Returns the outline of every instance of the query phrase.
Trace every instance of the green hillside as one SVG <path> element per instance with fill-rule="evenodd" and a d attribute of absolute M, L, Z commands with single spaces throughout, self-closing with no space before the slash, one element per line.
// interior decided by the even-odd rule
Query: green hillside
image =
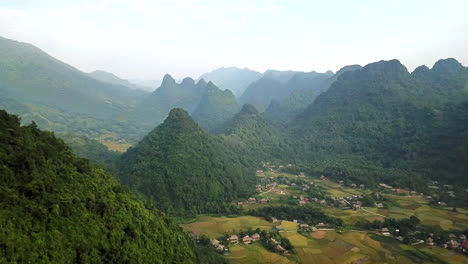
<path fill-rule="evenodd" d="M 135 146 L 122 155 L 118 163 L 119 175 L 121 181 L 136 190 L 146 195 L 155 201 L 156 206 L 172 214 L 187 214 L 205 212 L 225 212 L 231 209 L 224 203 L 239 197 L 244 197 L 253 191 L 255 176 L 253 171 L 246 168 L 240 163 L 238 156 L 232 153 L 231 149 L 226 147 L 221 139 L 206 132 L 196 123 L 192 119 L 185 110 L 176 108 L 171 111 L 165 121 L 146 136 Z"/>
<path fill-rule="evenodd" d="M 229 143 L 230 148 L 234 149 L 238 154 L 244 158 L 246 162 L 251 164 L 252 169 L 258 166 L 262 161 L 281 160 L 292 156 L 290 153 L 291 150 L 283 132 L 276 127 L 259 113 L 255 107 L 249 104 L 245 104 L 239 113 L 219 127 L 213 132 L 221 134 L 224 139 Z"/>
<path fill-rule="evenodd" d="M 206 129 L 211 130 L 217 127 L 225 122 L 229 119 L 233 117 L 241 109 L 234 95 L 230 90 L 226 90 L 222 91 L 211 82 L 209 82 L 206 89 L 205 93 L 202 98 L 198 106 L 193 113 L 193 119 Z"/>
<path fill-rule="evenodd" d="M 89 164 L 87 160 L 76 157 L 63 142 L 55 138 L 52 133 L 39 130 L 34 124 L 22 128 L 17 117 L 0 110 L 0 263 L 195 263 L 196 259 L 192 243 L 179 228 L 157 210 L 135 196 L 102 169 Z"/>
<path fill-rule="evenodd" d="M 285 89 L 287 96 L 283 96 L 283 98 L 273 99 L 268 107 L 265 111 L 265 116 L 274 123 L 280 125 L 284 125 L 292 121 L 310 105 L 311 105 L 318 96 L 329 88 L 332 83 L 338 79 L 344 72 L 351 71 L 361 68 L 359 65 L 350 65 L 342 68 L 335 74 L 328 72 L 324 74 L 318 74 L 314 72 L 310 73 L 298 73 L 285 84 Z"/>
<path fill-rule="evenodd" d="M 109 117 L 118 118 L 122 111 L 128 111 L 136 102 L 141 93 L 122 86 L 105 83 L 94 79 L 69 65 L 59 61 L 34 46 L 0 37 L 0 90 L 6 91 L 13 97 L 22 101 L 48 106 L 66 111 L 98 117 Z"/>
<path fill-rule="evenodd" d="M 417 189 L 425 186 L 422 177 L 448 181 L 456 180 L 467 185 L 466 179 L 468 155 L 466 149 L 466 136 L 468 131 L 466 110 L 468 99 L 467 70 L 453 59 L 438 61 L 430 71 L 427 67 L 420 67 L 411 74 L 396 60 L 372 63 L 359 70 L 343 74 L 340 78 L 293 122 L 291 137 L 297 139 L 296 149 L 304 153 L 302 161 L 318 173 L 324 173 L 341 178 L 351 178 L 362 182 L 371 183 L 380 179 L 399 185 L 412 185 Z"/>
<path fill-rule="evenodd" d="M 134 118 L 140 122 L 153 127 L 161 123 L 167 116 L 171 109 L 176 108 L 181 108 L 189 112 L 193 112 L 199 104 L 202 97 L 206 90 L 207 83 L 203 79 L 195 83 L 195 81 L 187 76 L 181 83 L 177 83 L 169 74 L 166 74 L 163 79 L 161 86 L 147 97 L 136 107 L 134 114 Z"/>

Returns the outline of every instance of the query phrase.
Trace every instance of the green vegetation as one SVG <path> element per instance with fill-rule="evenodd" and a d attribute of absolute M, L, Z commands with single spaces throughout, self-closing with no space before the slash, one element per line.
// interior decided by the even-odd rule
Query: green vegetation
<path fill-rule="evenodd" d="M 313 103 L 317 96 L 326 91 L 329 87 L 339 76 L 345 72 L 352 71 L 362 67 L 358 65 L 349 65 L 351 66 L 346 66 L 341 69 L 335 74 L 332 77 L 330 71 L 325 74 L 318 74 L 314 72 L 310 73 L 298 73 L 291 78 L 285 85 L 284 89 L 287 96 L 284 98 L 273 99 L 268 107 L 265 111 L 265 116 L 271 121 L 276 124 L 281 125 L 287 124 L 293 120 L 309 106 Z"/>
<path fill-rule="evenodd" d="M 115 163 L 120 154 L 119 152 L 110 151 L 107 147 L 95 140 L 90 139 L 84 136 L 68 134 L 63 136 L 63 139 L 73 150 L 78 156 L 88 159 L 94 163 L 103 167 L 111 171 L 115 169 Z"/>
<path fill-rule="evenodd" d="M 87 160 L 79 158 L 60 140 L 55 138 L 52 133 L 39 130 L 34 123 L 28 126 L 20 127 L 20 120 L 15 116 L 8 115 L 5 111 L 0 111 L 0 263 L 127 263 L 131 262 L 144 263 L 195 263 L 194 245 L 179 228 L 152 206 L 144 202 L 131 193 L 102 169 L 89 164 Z"/>
<path fill-rule="evenodd" d="M 249 229 L 254 229 L 269 230 L 273 228 L 273 224 L 270 222 L 258 217 L 250 216 L 222 217 L 218 217 L 203 216 L 196 218 L 196 221 L 182 225 L 184 229 L 199 235 L 203 234 L 208 236 L 212 238 L 217 238 L 222 236 L 226 233 L 233 234 L 242 230 L 246 231 Z"/>
<path fill-rule="evenodd" d="M 336 179 L 351 181 L 373 185 L 379 181 L 389 182 L 394 186 L 406 186 L 416 190 L 426 191 L 428 179 L 433 179 L 467 185 L 467 169 L 465 165 L 468 158 L 463 150 L 466 146 L 468 91 L 467 86 L 468 70 L 452 59 L 438 61 L 430 71 L 427 67 L 420 67 L 411 74 L 396 60 L 379 62 L 370 64 L 359 70 L 345 73 L 303 113 L 294 121 L 291 136 L 296 142 L 296 150 L 311 174 L 330 176 Z"/>
<path fill-rule="evenodd" d="M 262 161 L 271 160 L 278 160 L 283 158 L 290 149 L 281 131 L 280 131 L 257 111 L 254 106 L 246 103 L 238 114 L 214 131 L 221 134 L 222 138 L 229 144 L 228 146 L 245 159 L 250 164 L 249 166 L 253 171 Z"/>
<path fill-rule="evenodd" d="M 155 202 L 156 206 L 172 214 L 196 214 L 204 212 L 229 214 L 237 212 L 237 208 L 225 203 L 239 197 L 246 197 L 254 189 L 255 177 L 253 172 L 242 165 L 237 155 L 230 153 L 230 149 L 225 147 L 224 143 L 220 138 L 210 135 L 191 119 L 187 112 L 181 109 L 173 109 L 164 123 L 157 127 L 135 146 L 122 155 L 118 163 L 119 177 L 124 183 L 146 195 Z"/>
<path fill-rule="evenodd" d="M 224 123 L 228 120 L 232 118 L 235 114 L 239 112 L 240 108 L 233 93 L 229 90 L 222 91 L 211 82 L 208 82 L 206 90 L 198 106 L 193 113 L 193 119 L 199 123 L 202 126 L 210 131 Z"/>
<path fill-rule="evenodd" d="M 259 208 L 255 210 L 251 210 L 247 212 L 247 214 L 262 217 L 268 220 L 271 220 L 273 216 L 278 219 L 282 219 L 291 221 L 294 220 L 301 220 L 306 223 L 315 225 L 322 222 L 332 226 L 342 226 L 342 219 L 332 217 L 327 215 L 317 208 L 312 206 L 307 205 L 305 206 L 283 206 L 267 207 Z"/>
<path fill-rule="evenodd" d="M 111 118 L 128 111 L 142 93 L 130 89 L 126 87 L 102 82 L 94 79 L 74 68 L 53 58 L 41 50 L 29 44 L 19 42 L 0 37 L 0 89 L 7 92 L 13 97 L 27 102 L 34 103 L 57 109 L 67 109 L 67 111 L 102 118 Z"/>
<path fill-rule="evenodd" d="M 162 122 L 167 116 L 171 109 L 176 108 L 182 108 L 191 114 L 199 104 L 203 95 L 207 88 L 207 83 L 202 79 L 197 83 L 192 79 L 188 77 L 184 79 L 181 83 L 177 83 L 169 74 L 166 74 L 163 79 L 161 86 L 148 96 L 143 99 L 136 107 L 134 113 L 133 118 L 140 123 L 144 123 L 153 127 Z"/>

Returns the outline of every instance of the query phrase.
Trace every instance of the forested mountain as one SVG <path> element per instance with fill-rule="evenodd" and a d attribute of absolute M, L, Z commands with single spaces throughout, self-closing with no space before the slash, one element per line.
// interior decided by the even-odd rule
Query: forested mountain
<path fill-rule="evenodd" d="M 282 100 L 273 99 L 265 112 L 265 116 L 271 121 L 276 124 L 286 124 L 293 120 L 296 116 L 304 111 L 308 106 L 312 104 L 317 96 L 326 91 L 329 87 L 339 76 L 345 72 L 358 69 L 362 66 L 356 65 L 349 65 L 351 66 L 346 66 L 341 69 L 334 75 L 330 72 L 320 75 L 305 73 L 298 73 L 287 83 L 285 89 L 287 96 Z"/>
<path fill-rule="evenodd" d="M 223 67 L 204 74 L 199 77 L 199 79 L 203 79 L 212 82 L 223 90 L 227 89 L 231 90 L 236 97 L 241 96 L 247 87 L 252 83 L 260 78 L 261 78 L 262 74 L 258 72 L 245 68 L 241 69 L 236 67 L 229 67 L 225 68 Z"/>
<path fill-rule="evenodd" d="M 296 149 L 304 154 L 304 162 L 309 164 L 315 171 L 343 178 L 347 177 L 359 181 L 374 182 L 381 179 L 400 185 L 412 185 L 414 189 L 422 186 L 423 177 L 468 184 L 466 179 L 468 159 L 466 144 L 468 129 L 467 115 L 468 91 L 468 70 L 453 59 L 439 60 L 431 70 L 423 65 L 410 74 L 398 60 L 375 62 L 355 71 L 343 73 L 332 85 L 329 90 L 318 97 L 292 124 L 293 130 L 291 137 L 297 139 Z"/>
<path fill-rule="evenodd" d="M 99 165 L 105 168 L 110 171 L 114 171 L 115 167 L 115 163 L 120 154 L 119 152 L 109 150 L 106 146 L 100 143 L 99 141 L 91 139 L 85 136 L 76 134 L 63 134 L 63 139 L 67 145 L 71 147 L 74 153 L 81 157 L 89 160 L 95 164 Z"/>
<path fill-rule="evenodd" d="M 259 113 L 255 107 L 249 104 L 245 104 L 239 113 L 219 127 L 213 132 L 221 134 L 224 139 L 228 142 L 230 147 L 244 157 L 246 162 L 250 163 L 254 167 L 264 161 L 276 161 L 291 157 L 289 145 L 285 142 L 285 138 L 283 132 L 279 130 Z"/>
<path fill-rule="evenodd" d="M 55 138 L 52 133 L 39 130 L 34 123 L 21 128 L 19 119 L 1 110 L 0 116 L 0 263 L 196 263 L 193 241 L 189 240 L 179 227 L 164 216 L 156 209 L 135 196 L 102 169 L 89 164 L 87 160 L 79 158 L 60 140 Z"/>
<path fill-rule="evenodd" d="M 134 141 L 140 138 L 145 130 L 141 128 L 141 124 L 136 124 L 128 116 L 141 98 L 142 92 L 120 85 L 111 84 L 97 80 L 65 63 L 59 61 L 32 45 L 15 41 L 0 37 L 0 107 L 21 116 L 23 121 L 28 123 L 32 120 L 36 121 L 40 128 L 54 131 L 61 135 L 71 133 L 85 135 L 91 138 L 97 138 L 101 135 L 111 132 L 116 133 L 119 138 L 130 141 Z"/>
<path fill-rule="evenodd" d="M 177 108 L 171 111 L 165 121 L 146 136 L 135 146 L 122 155 L 118 163 L 119 177 L 123 183 L 153 199 L 158 207 L 172 214 L 190 214 L 204 212 L 226 212 L 230 208 L 224 203 L 239 197 L 244 197 L 253 191 L 255 179 L 254 170 L 244 167 L 236 153 L 231 148 L 227 147 L 221 138 L 208 134 L 193 120 L 185 110 Z"/>
<path fill-rule="evenodd" d="M 149 122 L 153 127 L 163 121 L 167 116 L 170 110 L 174 108 L 182 108 L 191 113 L 198 106 L 203 95 L 205 93 L 207 84 L 205 80 L 201 79 L 197 83 L 192 79 L 188 77 L 183 79 L 181 83 L 177 83 L 169 74 L 166 74 L 163 79 L 161 86 L 142 101 L 137 107 L 135 113 L 135 117 L 143 122 Z"/>
<path fill-rule="evenodd" d="M 326 81 L 329 78 L 334 74 L 330 72 L 325 73 L 309 72 L 300 72 L 288 71 L 284 72 L 270 70 L 265 72 L 262 78 L 250 85 L 239 100 L 243 103 L 248 103 L 254 105 L 259 111 L 263 112 L 270 104 L 272 100 L 279 102 L 281 102 L 295 91 L 306 89 L 322 90 L 327 88 Z"/>
<path fill-rule="evenodd" d="M 147 88 L 143 87 L 140 86 L 130 82 L 127 80 L 122 79 L 112 73 L 106 72 L 107 71 L 95 70 L 97 71 L 90 72 L 89 75 L 90 76 L 95 79 L 98 80 L 109 83 L 123 86 L 141 91 L 147 90 Z M 146 93 L 141 93 L 144 94 Z"/>
<path fill-rule="evenodd" d="M 282 89 L 284 88 L 284 84 L 290 79 L 291 79 L 296 72 L 292 71 L 283 71 L 267 70 L 260 79 L 252 83 L 247 87 L 242 95 L 238 100 L 243 104 L 250 104 L 256 107 L 259 111 L 263 112 L 266 108 L 272 99 L 276 99 L 278 96 L 278 94 L 282 94 Z"/>
<path fill-rule="evenodd" d="M 108 84 L 94 79 L 71 66 L 57 60 L 32 45 L 11 40 L 0 37 L 0 90 L 6 91 L 10 96 L 23 102 L 38 104 L 70 112 L 108 118 L 121 115 L 123 111 L 128 111 L 141 93 L 130 89 L 124 86 Z"/>
<path fill-rule="evenodd" d="M 193 113 L 193 119 L 206 129 L 211 130 L 219 126 L 235 115 L 241 109 L 234 95 L 230 90 L 226 90 L 222 91 L 211 82 L 208 82 L 206 90 L 198 106 Z"/>

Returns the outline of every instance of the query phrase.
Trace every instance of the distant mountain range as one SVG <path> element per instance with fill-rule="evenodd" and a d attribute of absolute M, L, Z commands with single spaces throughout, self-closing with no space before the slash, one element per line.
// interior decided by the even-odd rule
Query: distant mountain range
<path fill-rule="evenodd" d="M 127 80 L 131 83 L 136 85 L 140 87 L 144 90 L 150 92 L 154 91 L 156 89 L 161 85 L 162 81 L 163 80 L 148 80 L 132 79 Z"/>
<path fill-rule="evenodd" d="M 105 71 L 97 70 L 90 73 L 89 74 L 92 78 L 105 82 L 117 85 L 121 85 L 129 88 L 134 89 L 145 91 L 149 90 L 149 88 L 144 86 L 137 85 L 127 80 L 122 79 L 115 75 Z"/>
<path fill-rule="evenodd" d="M 52 130 L 61 135 L 73 133 L 102 141 L 136 143 L 165 119 L 173 108 L 182 108 L 210 133 L 217 134 L 236 152 L 246 154 L 245 165 L 267 159 L 288 161 L 293 160 L 317 173 L 350 178 L 362 182 L 390 178 L 400 185 L 420 184 L 422 178 L 462 179 L 461 175 L 466 174 L 466 135 L 467 69 L 454 59 L 440 60 L 432 69 L 422 66 L 410 73 L 397 60 L 376 62 L 365 66 L 353 65 L 344 67 L 336 73 L 299 72 L 270 70 L 262 74 L 245 69 L 223 68 L 204 75 L 215 80 L 211 82 L 186 78 L 177 83 L 169 74 L 165 76 L 159 88 L 150 93 L 129 88 L 129 82 L 107 73 L 99 72 L 87 74 L 55 59 L 31 45 L 2 38 L 0 44 L 0 107 L 21 115 L 24 122 L 35 121 L 40 127 Z M 238 100 L 228 86 L 241 91 L 248 81 L 240 82 L 241 75 L 248 75 L 250 83 Z M 226 87 L 216 85 L 216 79 Z M 405 174 L 416 176 L 404 179 Z"/>
<path fill-rule="evenodd" d="M 235 114 L 239 112 L 240 106 L 236 99 L 234 95 L 231 91 L 227 89 L 223 91 L 216 86 L 212 82 L 208 82 L 206 90 L 197 107 L 193 112 L 193 117 L 200 125 L 209 130 L 213 130 L 228 120 L 232 118 Z"/>
<path fill-rule="evenodd" d="M 322 87 L 315 87 L 321 80 L 325 80 L 334 74 L 330 72 L 325 73 L 309 72 L 280 71 L 268 70 L 264 74 L 260 79 L 250 84 L 239 99 L 241 103 L 248 103 L 254 105 L 258 110 L 262 112 L 266 110 L 272 100 L 277 101 L 281 101 L 288 97 L 294 91 L 306 88 L 315 89 L 319 89 Z"/>
<path fill-rule="evenodd" d="M 383 182 L 398 188 L 404 187 L 424 193 L 429 190 L 428 184 L 433 180 L 452 184 L 458 197 L 446 196 L 444 191 L 430 199 L 459 207 L 466 206 L 468 197 L 459 197 L 468 186 L 468 69 L 452 58 L 440 60 L 431 68 L 420 66 L 410 73 L 398 60 L 380 61 L 363 66 L 353 65 L 344 67 L 336 73 L 281 71 L 268 70 L 263 75 L 246 69 L 222 68 L 202 76 L 210 80 L 186 78 L 178 82 L 167 73 L 158 88 L 150 93 L 138 90 L 130 82 L 104 72 L 84 73 L 50 56 L 32 45 L 0 38 L 0 107 L 21 116 L 23 123 L 35 122 L 27 126 L 20 126 L 20 119 L 0 109 L 0 186 L 2 190 L 0 203 L 2 235 L 0 241 L 8 262 L 29 263 L 39 262 L 120 262 L 152 263 L 154 259 L 174 263 L 221 263 L 219 255 L 207 256 L 213 249 L 208 238 L 203 241 L 206 250 L 197 251 L 197 239 L 191 241 L 164 213 L 185 217 L 208 213 L 229 215 L 241 213 L 232 201 L 249 198 L 255 192 L 255 171 L 262 163 L 279 164 L 295 163 L 289 172 L 328 177 L 335 180 L 364 184 L 370 189 Z M 103 166 L 122 182 L 117 182 L 104 170 L 77 156 L 51 132 L 44 132 L 40 128 L 51 130 L 63 137 L 81 155 Z M 117 144 L 134 145 L 122 154 L 107 151 L 99 142 L 106 143 L 109 148 Z M 145 197 L 150 203 L 144 201 L 121 184 Z"/>
<path fill-rule="evenodd" d="M 203 74 L 199 77 L 199 80 L 202 79 L 213 82 L 215 84 L 222 90 L 229 89 L 236 97 L 240 97 L 244 92 L 247 87 L 253 82 L 261 78 L 262 74 L 258 72 L 251 70 L 247 68 L 227 67 L 229 68 L 220 68 L 207 73 Z"/>

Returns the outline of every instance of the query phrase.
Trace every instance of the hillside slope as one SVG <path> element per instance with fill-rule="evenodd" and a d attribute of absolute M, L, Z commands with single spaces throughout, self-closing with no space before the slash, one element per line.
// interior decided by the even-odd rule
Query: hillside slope
<path fill-rule="evenodd" d="M 198 107 L 194 110 L 193 115 L 193 119 L 206 129 L 211 130 L 217 127 L 226 121 L 234 116 L 240 109 L 240 107 L 234 95 L 230 90 L 226 90 L 222 91 L 211 82 L 209 82 L 206 89 L 205 93 L 200 101 Z"/>
<path fill-rule="evenodd" d="M 122 182 L 153 199 L 158 208 L 162 208 L 172 214 L 191 214 L 205 212 L 225 212 L 230 208 L 224 203 L 239 197 L 244 197 L 253 191 L 255 177 L 253 171 L 245 169 L 235 154 L 231 153 L 229 148 L 224 148 L 224 143 L 221 139 L 206 132 L 195 122 L 191 118 L 185 110 L 178 108 L 171 110 L 165 121 L 146 136 L 135 146 L 122 155 L 118 163 L 119 171 L 119 176 Z"/>
<path fill-rule="evenodd" d="M 39 130 L 34 124 L 21 128 L 19 120 L 16 116 L 8 115 L 4 110 L 0 112 L 0 262 L 5 263 L 195 263 L 196 259 L 192 244 L 179 227 L 171 222 L 153 207 L 148 205 L 130 192 L 102 169 L 91 165 L 87 160 L 76 157 L 62 141 L 55 138 L 52 133 Z"/>
<path fill-rule="evenodd" d="M 343 74 L 340 78 L 293 122 L 293 138 L 297 139 L 297 149 L 305 153 L 303 162 L 314 163 L 313 168 L 320 172 L 341 177 L 354 177 L 362 181 L 374 182 L 380 179 L 402 185 L 416 185 L 421 188 L 424 184 L 421 176 L 446 181 L 456 180 L 466 184 L 468 157 L 466 147 L 466 136 L 468 132 L 466 109 L 468 98 L 467 82 L 468 78 L 467 69 L 453 59 L 438 61 L 431 70 L 423 65 L 410 74 L 402 64 L 396 60 L 372 63 L 359 70 Z"/>

